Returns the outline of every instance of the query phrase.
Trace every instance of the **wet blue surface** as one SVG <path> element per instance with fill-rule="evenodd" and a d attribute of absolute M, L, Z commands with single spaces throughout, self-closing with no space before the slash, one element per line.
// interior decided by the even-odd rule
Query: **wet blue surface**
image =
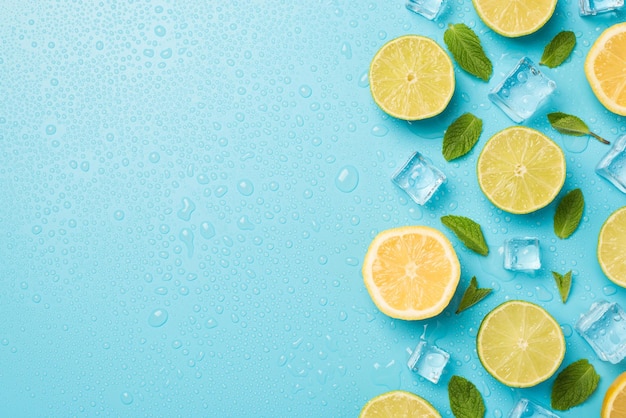
<path fill-rule="evenodd" d="M 404 389 L 428 398 L 445 416 L 451 417 L 446 387 L 453 373 L 473 380 L 485 398 L 488 417 L 504 417 L 521 396 L 548 405 L 552 379 L 532 389 L 506 389 L 487 374 L 476 357 L 475 338 L 482 316 L 505 299 L 532 300 L 549 310 L 563 327 L 568 348 L 563 365 L 587 357 L 602 376 L 598 391 L 584 404 L 560 416 L 597 416 L 605 389 L 625 367 L 602 362 L 573 329 L 580 313 L 598 299 L 625 302 L 626 291 L 613 285 L 602 273 L 595 258 L 595 244 L 601 224 L 612 211 L 626 204 L 626 196 L 594 172 L 595 165 L 610 148 L 586 137 L 565 137 L 550 128 L 544 113 L 556 109 L 582 117 L 594 131 L 612 141 L 626 132 L 625 120 L 605 110 L 593 96 L 582 71 L 587 50 L 604 28 L 625 18 L 623 13 L 580 18 L 576 1 L 559 1 L 554 17 L 538 33 L 521 39 L 506 39 L 485 28 L 468 0 L 451 1 L 437 23 L 407 11 L 402 1 L 341 2 L 45 1 L 5 1 L 0 19 L 0 257 L 0 406 L 3 416 L 356 416 L 366 400 L 387 390 Z M 494 208 L 481 194 L 475 178 L 476 158 L 488 137 L 513 123 L 486 96 L 523 55 L 538 62 L 545 44 L 560 30 L 574 30 L 578 42 L 571 59 L 559 68 L 543 70 L 558 86 L 545 110 L 524 123 L 551 136 L 566 152 L 567 178 L 561 195 L 580 186 L 587 202 L 581 227 L 567 240 L 559 240 L 551 230 L 555 203 L 529 216 L 510 215 Z M 478 33 L 495 68 L 487 84 L 457 69 L 457 90 L 446 112 L 432 120 L 410 123 L 392 119 L 380 111 L 370 97 L 367 74 L 370 59 L 384 43 L 397 36 L 414 33 L 430 36 L 441 44 L 447 23 L 465 22 Z M 455 244 L 462 266 L 461 284 L 449 308 L 432 320 L 409 322 L 390 319 L 375 308 L 362 283 L 360 266 L 369 242 L 380 230 L 408 224 L 430 225 L 441 229 Z M 449 179 L 429 204 L 420 208 L 390 181 L 390 177 L 416 150 L 431 159 Z M 484 131 L 474 151 L 450 164 L 441 156 L 441 136 L 450 122 L 466 111 L 484 119 Z M 506 237 L 531 235 L 540 238 L 543 268 L 533 277 L 504 271 L 500 250 Z M 452 356 L 437 386 L 409 371 L 405 363 L 422 335 Z M 445 214 L 468 216 L 481 224 L 491 251 L 485 258 L 466 250 L 438 220 Z M 459 315 L 454 314 L 462 293 L 474 274 L 481 287 L 494 287 L 493 295 Z M 571 299 L 562 305 L 550 271 L 574 271 Z"/>

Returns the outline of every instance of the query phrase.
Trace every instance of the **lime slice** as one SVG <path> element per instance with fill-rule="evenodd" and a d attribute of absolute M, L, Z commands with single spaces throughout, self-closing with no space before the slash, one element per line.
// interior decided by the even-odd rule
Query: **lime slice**
<path fill-rule="evenodd" d="M 406 120 L 418 120 L 432 117 L 441 113 L 447 106 L 452 97 L 455 87 L 454 69 L 451 60 L 444 50 L 433 40 L 426 37 L 414 35 L 408 35 L 394 39 L 383 45 L 374 57 L 370 65 L 369 76 L 370 89 L 373 99 L 382 110 L 394 117 Z"/>
<path fill-rule="evenodd" d="M 609 279 L 619 286 L 626 287 L 626 257 L 624 257 L 626 250 L 626 207 L 622 207 L 611 214 L 602 226 L 599 234 L 598 243 L 597 255 L 599 263 L 603 271 Z"/>
<path fill-rule="evenodd" d="M 536 385 L 550 378 L 558 369 L 564 357 L 565 351 L 565 342 L 562 330 L 557 322 L 549 313 L 539 306 L 525 301 L 514 300 L 503 303 L 491 311 L 483 320 L 480 326 L 477 337 L 477 351 L 479 359 L 485 368 L 495 379 L 510 387 L 528 387 Z"/>
<path fill-rule="evenodd" d="M 359 418 L 389 418 L 393 417 L 414 418 L 441 418 L 439 412 L 426 400 L 418 396 L 408 392 L 397 390 L 384 393 L 368 401 L 361 411 Z"/>
<path fill-rule="evenodd" d="M 477 176 L 480 187 L 487 198 L 497 207 L 508 212 L 516 214 L 526 214 L 542 208 L 551 203 L 558 194 L 564 184 L 566 173 L 565 157 L 562 150 L 556 143 L 538 131 L 530 128 L 519 126 L 515 126 L 502 130 L 491 137 L 485 145 L 478 159 L 477 168 Z"/>
<path fill-rule="evenodd" d="M 534 33 L 546 24 L 553 14 L 558 0 L 473 0 L 474 7 L 481 20 L 490 28 L 499 34 L 508 37 L 518 37 Z"/>

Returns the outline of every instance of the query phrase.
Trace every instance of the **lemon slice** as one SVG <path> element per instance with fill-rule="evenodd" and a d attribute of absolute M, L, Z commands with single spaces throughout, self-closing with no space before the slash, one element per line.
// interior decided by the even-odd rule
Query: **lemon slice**
<path fill-rule="evenodd" d="M 533 33 L 543 27 L 553 14 L 558 0 L 473 0 L 474 7 L 481 20 L 490 28 L 499 34 L 508 37 L 519 37 Z"/>
<path fill-rule="evenodd" d="M 592 90 L 600 102 L 609 110 L 619 115 L 626 116 L 626 73 L 624 69 L 626 65 L 626 23 L 621 23 L 610 27 L 603 32 L 595 42 L 587 55 L 585 63 L 585 73 Z"/>
<path fill-rule="evenodd" d="M 626 417 L 626 371 L 617 377 L 610 385 L 605 395 L 601 409 L 601 418 L 622 418 Z"/>
<path fill-rule="evenodd" d="M 371 399 L 365 405 L 361 411 L 359 418 L 390 418 L 394 417 L 413 418 L 441 418 L 440 413 L 426 400 L 414 394 L 403 391 L 397 390 L 384 393 Z"/>
<path fill-rule="evenodd" d="M 526 214 L 542 208 L 551 203 L 558 194 L 564 184 L 566 173 L 566 164 L 563 152 L 557 144 L 541 133 L 533 129 L 520 126 L 514 126 L 498 132 L 487 141 L 478 159 L 477 166 L 477 176 L 480 187 L 487 198 L 497 207 L 508 212 L 516 214 Z"/>
<path fill-rule="evenodd" d="M 440 313 L 449 303 L 458 285 L 460 276 L 460 265 L 456 253 L 449 240 L 438 230 L 424 226 L 408 226 L 386 230 L 380 233 L 373 239 L 365 256 L 362 271 L 366 288 L 379 310 L 391 317 L 408 320 L 418 320 L 432 317 Z"/>
<path fill-rule="evenodd" d="M 619 286 L 626 287 L 626 258 L 624 255 L 626 252 L 626 207 L 622 207 L 611 214 L 601 228 L 598 240 L 597 257 L 602 270 L 609 279 Z"/>
<path fill-rule="evenodd" d="M 514 300 L 503 303 L 491 311 L 482 321 L 477 336 L 477 351 L 479 359 L 487 371 L 497 380 L 510 387 L 528 387 L 536 385 L 550 378 L 558 369 L 564 357 L 565 351 L 565 342 L 562 330 L 557 322 L 549 313 L 539 306 L 525 301 Z"/>
<path fill-rule="evenodd" d="M 455 87 L 454 69 L 451 60 L 444 50 L 433 40 L 426 37 L 414 35 L 408 35 L 394 39 L 383 45 L 374 57 L 370 65 L 369 76 L 369 81 L 371 93 L 374 100 L 381 109 L 393 117 L 406 120 L 418 120 L 432 117 L 441 113 L 446 108 L 452 97 Z"/>

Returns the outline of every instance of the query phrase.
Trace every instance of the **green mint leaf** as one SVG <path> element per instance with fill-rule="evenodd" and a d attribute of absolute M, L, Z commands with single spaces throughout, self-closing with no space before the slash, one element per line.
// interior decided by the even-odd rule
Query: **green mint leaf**
<path fill-rule="evenodd" d="M 559 292 L 563 303 L 566 303 L 570 292 L 571 287 L 572 271 L 567 272 L 564 276 L 558 273 L 553 271 L 552 274 L 556 283 Z"/>
<path fill-rule="evenodd" d="M 562 31 L 555 36 L 544 49 L 541 59 L 539 64 L 544 65 L 550 68 L 554 68 L 562 64 L 570 55 L 576 44 L 576 38 L 574 32 L 570 31 Z"/>
<path fill-rule="evenodd" d="M 444 35 L 444 41 L 452 54 L 455 60 L 462 69 L 475 76 L 485 81 L 489 80 L 493 71 L 492 63 L 486 55 L 484 51 L 479 38 L 471 28 L 461 22 L 457 24 L 450 24 Z"/>
<path fill-rule="evenodd" d="M 485 414 L 485 407 L 483 399 L 480 393 L 474 384 L 468 380 L 459 376 L 455 375 L 451 377 L 448 386 L 448 393 L 451 410 L 455 418 L 483 418 Z"/>
<path fill-rule="evenodd" d="M 483 121 L 470 113 L 465 113 L 458 118 L 449 126 L 445 132 L 443 140 L 442 151 L 444 158 L 448 161 L 458 158 L 468 153 L 474 146 L 477 142 L 482 132 Z"/>
<path fill-rule="evenodd" d="M 469 218 L 460 216 L 450 215 L 441 217 L 441 222 L 453 232 L 463 243 L 466 247 L 475 252 L 484 256 L 488 254 L 489 250 L 484 238 L 480 225 Z"/>
<path fill-rule="evenodd" d="M 549 121 L 552 127 L 561 133 L 566 135 L 577 136 L 591 135 L 596 139 L 605 144 L 610 144 L 610 142 L 590 131 L 587 125 L 579 118 L 575 116 L 560 112 L 554 112 L 547 115 Z"/>
<path fill-rule="evenodd" d="M 478 288 L 477 280 L 476 277 L 471 277 L 470 283 L 468 287 L 465 291 L 462 297 L 457 310 L 456 311 L 456 315 L 479 302 L 487 296 L 492 292 L 492 288 Z"/>
<path fill-rule="evenodd" d="M 565 411 L 582 403 L 590 397 L 597 388 L 600 376 L 586 359 L 581 359 L 571 364 L 559 373 L 554 382 L 551 395 L 551 405 L 553 409 Z"/>
<path fill-rule="evenodd" d="M 569 192 L 562 198 L 557 207 L 554 217 L 554 231 L 557 236 L 562 239 L 568 238 L 577 228 L 582 218 L 584 207 L 584 198 L 581 190 L 578 188 Z"/>

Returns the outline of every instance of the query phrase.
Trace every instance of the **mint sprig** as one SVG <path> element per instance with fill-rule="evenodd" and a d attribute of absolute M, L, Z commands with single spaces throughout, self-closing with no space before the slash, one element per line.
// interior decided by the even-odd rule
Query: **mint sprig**
<path fill-rule="evenodd" d="M 580 223 L 584 209 L 584 198 L 581 189 L 577 188 L 566 194 L 560 201 L 556 209 L 554 217 L 554 231 L 557 236 L 562 239 L 566 239 L 576 230 Z"/>
<path fill-rule="evenodd" d="M 484 81 L 488 81 L 492 75 L 493 69 L 493 65 L 486 55 L 482 46 L 480 40 L 473 30 L 463 23 L 450 24 L 444 34 L 444 41 L 452 54 L 455 60 L 462 69 Z"/>
<path fill-rule="evenodd" d="M 570 31 L 562 31 L 555 36 L 546 46 L 544 50 L 539 64 L 544 65 L 550 68 L 554 68 L 562 64 L 570 55 L 576 44 L 576 38 L 574 32 Z"/>
<path fill-rule="evenodd" d="M 483 418 L 485 414 L 485 407 L 483 399 L 480 393 L 474 384 L 468 380 L 458 375 L 451 376 L 448 386 L 448 393 L 451 410 L 455 418 Z"/>
<path fill-rule="evenodd" d="M 552 271 L 552 274 L 557 286 L 562 302 L 566 303 L 570 292 L 571 286 L 572 275 L 572 271 L 570 269 L 565 275 L 561 275 L 560 273 Z"/>
<path fill-rule="evenodd" d="M 600 376 L 586 359 L 581 359 L 571 364 L 559 373 L 554 382 L 551 395 L 551 405 L 553 409 L 564 411 L 568 410 L 575 406 L 579 405 L 585 401 L 594 393 L 597 388 Z"/>
<path fill-rule="evenodd" d="M 560 112 L 554 112 L 547 115 L 549 121 L 552 127 L 561 133 L 566 134 L 564 135 L 579 136 L 590 135 L 599 141 L 605 144 L 610 144 L 610 142 L 596 134 L 590 131 L 586 123 L 576 116 Z"/>
<path fill-rule="evenodd" d="M 475 276 L 471 278 L 470 283 L 468 287 L 465 291 L 462 297 L 458 307 L 455 313 L 458 314 L 479 302 L 491 293 L 493 289 L 489 288 L 479 288 L 476 277 Z"/>
<path fill-rule="evenodd" d="M 463 216 L 448 215 L 441 217 L 441 222 L 455 234 L 463 243 L 469 249 L 481 255 L 485 256 L 488 254 L 489 250 L 484 238 L 480 225 L 471 219 Z"/>
<path fill-rule="evenodd" d="M 468 153 L 476 144 L 482 132 L 483 125 L 482 120 L 470 113 L 465 113 L 458 118 L 446 129 L 443 140 L 442 151 L 444 158 L 448 161 L 458 158 Z"/>

